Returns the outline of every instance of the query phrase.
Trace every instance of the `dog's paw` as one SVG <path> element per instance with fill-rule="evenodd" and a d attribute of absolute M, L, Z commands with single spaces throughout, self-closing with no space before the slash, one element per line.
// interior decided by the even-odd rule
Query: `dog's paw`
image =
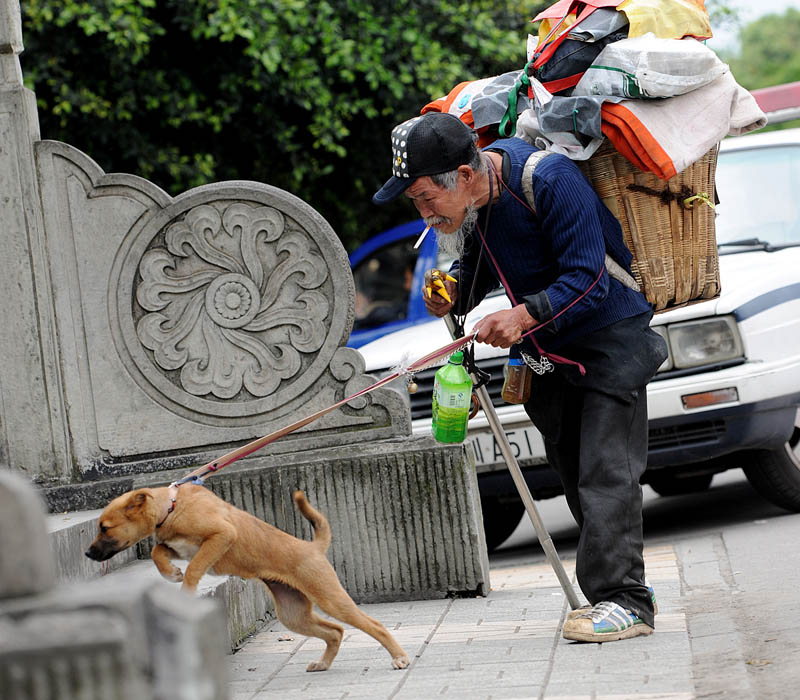
<path fill-rule="evenodd" d="M 327 671 L 330 665 L 321 661 L 316 661 L 308 664 L 306 671 L 308 672 Z"/>
<path fill-rule="evenodd" d="M 197 582 L 192 583 L 184 579 L 181 585 L 181 591 L 187 593 L 191 595 L 196 595 L 197 591 Z"/>
<path fill-rule="evenodd" d="M 164 574 L 162 573 L 163 578 L 170 582 L 177 583 L 183 582 L 183 573 L 181 569 L 175 567 L 171 572 Z"/>
<path fill-rule="evenodd" d="M 392 663 L 393 668 L 399 670 L 404 669 L 408 667 L 410 663 L 409 658 L 405 655 L 401 656 L 393 657 Z"/>

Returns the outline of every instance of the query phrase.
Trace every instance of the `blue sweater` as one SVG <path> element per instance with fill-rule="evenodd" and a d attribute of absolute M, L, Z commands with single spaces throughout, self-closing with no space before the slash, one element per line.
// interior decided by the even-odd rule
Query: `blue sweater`
<path fill-rule="evenodd" d="M 539 162 L 532 178 L 536 216 L 510 193 L 510 188 L 522 202 L 527 202 L 521 184 L 524 163 L 535 148 L 521 139 L 514 138 L 495 141 L 486 149 L 508 154 L 511 165 L 510 175 L 498 201 L 481 209 L 478 224 L 518 303 L 524 302 L 532 315 L 539 323 L 555 318 L 535 335 L 543 350 L 553 350 L 618 321 L 653 310 L 642 294 L 630 289 L 608 275 L 604 263 L 606 252 L 629 272 L 632 257 L 624 243 L 619 223 L 599 198 L 583 174 L 573 162 L 564 156 L 553 154 Z M 478 265 L 481 242 L 476 231 L 468 239 L 465 255 L 451 267 L 459 279 L 459 312 L 463 313 L 478 304 L 488 292 L 501 282 L 488 255 L 484 252 Z M 582 299 L 564 311 L 590 287 L 600 274 L 600 280 Z M 530 340 L 526 339 L 526 349 L 533 350 Z"/>

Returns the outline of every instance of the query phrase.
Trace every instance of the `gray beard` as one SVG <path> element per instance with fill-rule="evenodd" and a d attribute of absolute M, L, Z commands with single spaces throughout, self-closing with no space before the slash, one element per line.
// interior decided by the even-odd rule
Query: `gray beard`
<path fill-rule="evenodd" d="M 465 210 L 465 214 L 462 223 L 458 229 L 452 233 L 441 233 L 433 226 L 436 232 L 439 254 L 451 257 L 455 259 L 461 257 L 464 252 L 466 236 L 474 230 L 478 216 L 478 209 L 470 204 Z"/>

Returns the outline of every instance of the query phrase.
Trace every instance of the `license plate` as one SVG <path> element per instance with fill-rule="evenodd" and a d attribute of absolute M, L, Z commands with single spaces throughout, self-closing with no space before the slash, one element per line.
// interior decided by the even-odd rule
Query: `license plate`
<path fill-rule="evenodd" d="M 518 461 L 534 458 L 539 462 L 546 462 L 544 446 L 541 435 L 533 426 L 504 431 L 511 447 L 512 453 Z M 491 430 L 469 435 L 468 440 L 474 450 L 476 467 L 486 467 L 504 463 L 504 459 L 498 443 Z"/>

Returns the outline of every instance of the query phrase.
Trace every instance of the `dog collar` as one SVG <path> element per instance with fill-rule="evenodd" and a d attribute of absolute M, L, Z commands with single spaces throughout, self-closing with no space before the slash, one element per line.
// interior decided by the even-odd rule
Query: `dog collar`
<path fill-rule="evenodd" d="M 156 528 L 160 528 L 175 508 L 177 493 L 177 487 L 174 483 L 169 486 L 170 503 L 169 507 L 161 522 L 157 523 Z"/>

